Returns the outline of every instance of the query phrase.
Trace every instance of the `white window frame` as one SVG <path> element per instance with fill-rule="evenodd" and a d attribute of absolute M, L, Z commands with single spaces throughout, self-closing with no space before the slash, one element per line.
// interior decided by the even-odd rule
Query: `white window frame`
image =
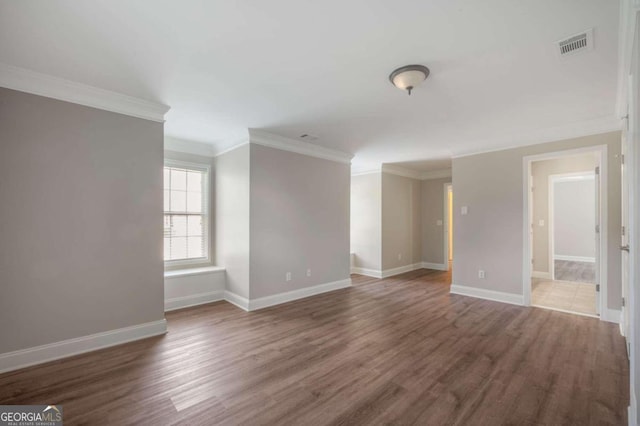
<path fill-rule="evenodd" d="M 165 159 L 163 167 L 173 167 L 204 172 L 205 176 L 203 186 L 203 194 L 205 211 L 204 215 L 206 219 L 205 222 L 205 230 L 204 235 L 206 239 L 207 257 L 199 258 L 175 260 L 164 260 L 165 267 L 171 267 L 204 264 L 211 263 L 211 228 L 210 224 L 211 220 L 210 201 L 210 192 L 211 166 L 207 164 L 201 163 L 186 162 L 181 160 Z M 164 181 L 163 184 L 163 217 L 166 212 L 164 210 Z"/>

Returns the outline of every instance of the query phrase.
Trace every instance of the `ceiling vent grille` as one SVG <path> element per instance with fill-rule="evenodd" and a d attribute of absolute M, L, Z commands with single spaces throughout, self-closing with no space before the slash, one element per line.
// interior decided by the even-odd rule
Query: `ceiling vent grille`
<path fill-rule="evenodd" d="M 310 141 L 314 141 L 319 139 L 320 138 L 316 135 L 312 134 L 304 134 L 300 135 L 300 138 L 303 139 Z"/>
<path fill-rule="evenodd" d="M 561 57 L 572 55 L 581 52 L 591 50 L 593 49 L 593 28 L 580 33 L 563 40 L 557 41 L 558 52 Z"/>

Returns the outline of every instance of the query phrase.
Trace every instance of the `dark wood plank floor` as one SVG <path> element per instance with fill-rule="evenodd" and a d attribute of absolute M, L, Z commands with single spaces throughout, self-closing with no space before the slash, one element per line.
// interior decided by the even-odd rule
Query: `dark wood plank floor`
<path fill-rule="evenodd" d="M 535 308 L 525 308 L 449 294 L 449 274 L 424 269 L 383 280 L 354 276 L 354 287 L 248 314 L 225 302 L 168 313 L 169 334 L 14 372 L 0 375 L 0 404 L 63 404 L 66 425 L 77 424 L 284 424 L 307 425 L 340 424 L 501 425 L 555 425 L 626 424 L 628 373 L 624 344 L 616 325 L 589 318 Z"/>

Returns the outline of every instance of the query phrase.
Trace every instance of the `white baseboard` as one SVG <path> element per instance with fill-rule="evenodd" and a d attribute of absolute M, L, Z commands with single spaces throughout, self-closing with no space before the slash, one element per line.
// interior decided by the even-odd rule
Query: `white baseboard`
<path fill-rule="evenodd" d="M 382 278 L 385 278 L 412 271 L 423 268 L 422 267 L 422 262 L 403 266 L 395 268 L 383 270 L 382 273 Z"/>
<path fill-rule="evenodd" d="M 230 291 L 226 290 L 224 292 L 224 299 L 228 302 L 246 311 L 249 311 L 249 299 L 238 295 Z"/>
<path fill-rule="evenodd" d="M 483 299 L 522 306 L 524 303 L 524 299 L 523 295 L 502 292 L 478 288 L 452 284 L 450 290 L 451 294 L 455 294 Z"/>
<path fill-rule="evenodd" d="M 426 262 L 422 262 L 421 265 L 422 268 L 435 270 L 446 271 L 447 269 L 447 265 L 445 264 L 434 263 Z"/>
<path fill-rule="evenodd" d="M 224 291 L 215 291 L 213 292 L 203 293 L 173 298 L 165 300 L 165 312 L 194 306 L 213 302 L 220 301 L 225 299 Z"/>
<path fill-rule="evenodd" d="M 601 320 L 618 324 L 622 323 L 621 322 L 621 310 L 611 309 L 604 309 L 600 316 Z"/>
<path fill-rule="evenodd" d="M 531 277 L 533 278 L 550 279 L 551 279 L 551 273 L 549 272 L 536 271 L 532 271 L 531 273 Z"/>
<path fill-rule="evenodd" d="M 356 267 L 351 267 L 351 273 L 354 274 L 358 274 L 367 276 L 375 278 L 382 278 L 382 272 L 383 271 L 364 268 Z"/>
<path fill-rule="evenodd" d="M 351 279 L 337 281 L 318 285 L 312 287 L 308 287 L 255 299 L 249 300 L 248 305 L 248 310 L 253 311 L 308 297 L 336 290 L 349 287 L 351 286 Z"/>
<path fill-rule="evenodd" d="M 628 408 L 628 426 L 638 426 L 638 420 L 637 407 L 635 390 L 635 386 L 630 386 L 630 404 Z"/>
<path fill-rule="evenodd" d="M 166 319 L 137 325 L 94 334 L 16 351 L 0 354 L 0 373 L 14 370 L 59 359 L 142 339 L 167 333 Z"/>
<path fill-rule="evenodd" d="M 567 255 L 555 255 L 553 256 L 554 260 L 572 261 L 581 262 L 586 262 L 595 263 L 595 257 L 572 256 Z"/>

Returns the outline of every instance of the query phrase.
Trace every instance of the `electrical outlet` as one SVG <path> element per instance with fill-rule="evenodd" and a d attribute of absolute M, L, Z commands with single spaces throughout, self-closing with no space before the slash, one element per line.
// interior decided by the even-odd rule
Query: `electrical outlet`
<path fill-rule="evenodd" d="M 468 213 L 468 206 L 462 206 L 461 209 L 461 215 L 467 215 Z"/>
<path fill-rule="evenodd" d="M 483 270 L 479 270 L 478 272 L 478 276 L 480 279 L 484 279 L 485 277 L 485 271 Z"/>
<path fill-rule="evenodd" d="M 287 282 L 290 281 L 291 281 L 292 277 L 292 276 L 291 272 L 287 272 L 285 278 Z"/>
<path fill-rule="evenodd" d="M 311 277 L 311 269 L 307 269 L 306 275 L 308 276 L 306 277 Z"/>
<path fill-rule="evenodd" d="M 443 221 L 441 220 L 437 220 L 437 226 L 441 226 L 443 225 Z"/>
<path fill-rule="evenodd" d="M 402 254 L 400 253 L 398 253 L 398 260 L 402 260 Z"/>
<path fill-rule="evenodd" d="M 544 227 L 545 222 L 544 219 L 539 219 L 538 224 L 540 227 Z"/>

